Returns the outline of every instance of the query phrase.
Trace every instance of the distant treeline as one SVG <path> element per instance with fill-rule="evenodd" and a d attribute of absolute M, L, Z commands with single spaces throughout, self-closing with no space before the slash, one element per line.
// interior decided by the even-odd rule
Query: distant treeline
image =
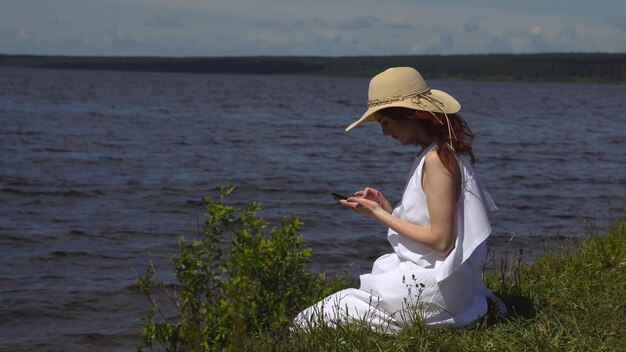
<path fill-rule="evenodd" d="M 328 57 L 196 57 L 174 58 L 152 57 L 111 57 L 0 55 L 0 66 L 26 67 L 31 68 L 101 70 L 167 72 L 239 74 L 295 74 L 341 76 L 371 76 L 389 67 L 398 66 L 411 66 L 419 69 L 428 78 L 453 79 L 590 82 L 626 82 L 626 54 L 580 53 L 563 53 L 561 54 L 500 54 L 478 55 L 444 55 Z"/>

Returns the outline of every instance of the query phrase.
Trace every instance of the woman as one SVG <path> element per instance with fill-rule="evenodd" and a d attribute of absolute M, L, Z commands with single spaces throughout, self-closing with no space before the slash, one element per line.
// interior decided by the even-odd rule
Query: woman
<path fill-rule="evenodd" d="M 473 136 L 468 126 L 458 114 L 461 106 L 453 97 L 442 91 L 431 89 L 415 69 L 406 67 L 390 68 L 376 76 L 370 81 L 368 108 L 362 117 L 348 127 L 347 131 L 366 121 L 378 121 L 384 134 L 394 138 L 404 145 L 417 145 L 423 147 L 412 166 L 401 201 L 394 209 L 381 192 L 367 187 L 340 203 L 358 213 L 375 219 L 389 228 L 387 237 L 394 251 L 377 259 L 370 274 L 360 276 L 360 289 L 345 289 L 330 296 L 299 314 L 295 321 L 300 327 L 307 327 L 323 322 L 329 324 L 350 321 L 361 321 L 380 331 L 394 331 L 418 322 L 427 324 L 457 327 L 471 324 L 486 314 L 488 297 L 498 300 L 484 285 L 480 270 L 485 254 L 485 241 L 491 230 L 487 212 L 497 209 L 491 198 L 475 177 L 471 164 L 474 160 L 471 144 Z"/>

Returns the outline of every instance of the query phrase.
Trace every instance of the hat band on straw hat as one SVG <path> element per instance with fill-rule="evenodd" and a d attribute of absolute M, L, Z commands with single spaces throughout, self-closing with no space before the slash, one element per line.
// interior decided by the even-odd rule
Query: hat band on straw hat
<path fill-rule="evenodd" d="M 420 99 L 418 97 L 423 94 L 430 93 L 430 88 L 428 88 L 428 89 L 422 92 L 401 96 L 399 95 L 380 99 L 376 99 L 368 100 L 368 108 L 376 107 L 377 106 L 390 104 L 395 102 L 402 101 L 408 98 L 416 98 Z M 437 103 L 441 104 L 440 102 Z"/>

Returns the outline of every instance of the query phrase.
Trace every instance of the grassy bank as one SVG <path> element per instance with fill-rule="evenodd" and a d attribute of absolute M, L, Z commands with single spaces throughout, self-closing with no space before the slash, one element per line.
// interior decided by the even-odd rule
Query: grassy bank
<path fill-rule="evenodd" d="M 471 328 L 455 331 L 417 327 L 395 336 L 381 336 L 355 326 L 315 331 L 311 334 L 301 334 L 274 347 L 266 338 L 262 347 L 248 346 L 250 350 L 261 351 L 491 351 L 626 351 L 626 345 L 626 257 L 626 222 L 619 222 L 605 236 L 588 238 L 580 242 L 576 251 L 568 255 L 546 255 L 531 266 L 519 268 L 519 279 L 506 279 L 503 284 L 499 275 L 486 279 L 492 289 L 504 296 L 517 314 L 491 326 L 484 323 Z"/>
<path fill-rule="evenodd" d="M 547 254 L 530 266 L 519 266 L 515 260 L 498 272 L 484 278 L 489 287 L 505 299 L 513 314 L 499 321 L 486 319 L 472 327 L 453 331 L 415 326 L 396 335 L 383 335 L 372 332 L 365 326 L 347 324 L 334 328 L 323 327 L 311 332 L 289 333 L 289 321 L 301 308 L 346 285 L 346 281 L 329 279 L 306 272 L 304 268 L 311 253 L 296 234 L 298 222 L 288 221 L 266 235 L 264 221 L 255 216 L 256 205 L 243 210 L 205 199 L 209 214 L 203 238 L 187 244 L 181 242 L 181 254 L 174 259 L 177 279 L 177 294 L 172 294 L 179 311 L 178 317 L 158 319 L 157 306 L 145 317 L 142 349 L 207 351 L 472 351 L 626 351 L 626 303 L 626 221 L 619 222 L 607 233 L 583 239 L 571 253 Z M 138 282 L 149 298 L 156 286 L 151 280 L 150 271 Z M 230 252 L 227 256 L 215 255 L 222 253 L 215 245 L 231 240 Z"/>

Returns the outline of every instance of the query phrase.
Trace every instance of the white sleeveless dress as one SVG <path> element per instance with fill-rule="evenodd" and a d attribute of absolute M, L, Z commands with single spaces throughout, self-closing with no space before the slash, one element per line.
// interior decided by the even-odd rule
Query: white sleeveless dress
<path fill-rule="evenodd" d="M 306 328 L 317 324 L 322 320 L 326 323 L 332 325 L 340 321 L 364 321 L 376 330 L 386 332 L 396 331 L 418 320 L 428 325 L 442 325 L 458 327 L 473 323 L 487 312 L 487 297 L 492 295 L 482 281 L 481 264 L 485 257 L 485 241 L 492 229 L 488 219 L 488 212 L 497 209 L 492 199 L 476 178 L 467 155 L 456 156 L 462 178 L 462 191 L 455 211 L 455 247 L 447 257 L 443 257 L 433 250 L 389 229 L 387 238 L 394 251 L 375 260 L 371 273 L 360 276 L 361 288 L 340 290 L 300 313 L 293 322 L 297 325 Z M 401 201 L 393 211 L 393 215 L 408 222 L 430 228 L 429 214 L 421 181 L 425 157 L 436 145 L 430 145 L 415 159 Z"/>

